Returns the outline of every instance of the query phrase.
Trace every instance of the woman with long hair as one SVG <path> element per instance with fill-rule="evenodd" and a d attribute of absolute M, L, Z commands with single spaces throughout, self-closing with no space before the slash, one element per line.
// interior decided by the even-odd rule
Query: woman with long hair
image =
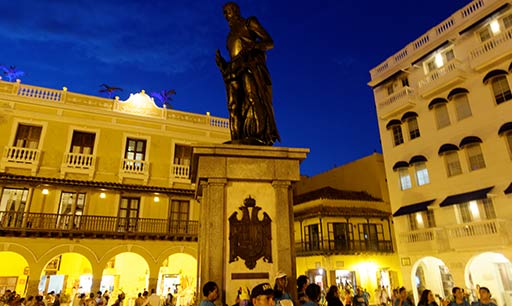
<path fill-rule="evenodd" d="M 326 295 L 327 305 L 328 306 L 343 306 L 343 304 L 340 299 L 339 296 L 338 286 L 332 285 L 329 289 Z"/>
<path fill-rule="evenodd" d="M 418 306 L 438 306 L 437 301 L 436 303 L 434 295 L 431 290 L 425 289 L 422 293 L 420 299 L 418 303 Z"/>

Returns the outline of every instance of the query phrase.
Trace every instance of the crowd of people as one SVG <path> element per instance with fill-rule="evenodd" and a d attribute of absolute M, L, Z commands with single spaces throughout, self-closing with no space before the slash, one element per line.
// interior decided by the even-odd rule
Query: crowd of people
<path fill-rule="evenodd" d="M 240 288 L 233 306 L 291 306 L 299 304 L 303 306 L 368 306 L 372 305 L 387 306 L 497 306 L 496 300 L 492 298 L 490 290 L 486 287 L 477 287 L 475 297 L 466 293 L 461 287 L 454 287 L 449 297 L 444 298 L 425 288 L 420 295 L 419 302 L 415 304 L 411 295 L 404 287 L 394 289 L 389 292 L 389 288 L 383 286 L 375 291 L 374 303 L 370 303 L 370 294 L 363 288 L 356 286 L 354 292 L 350 286 L 339 287 L 335 285 L 329 287 L 325 294 L 320 286 L 314 283 L 310 284 L 308 276 L 302 275 L 297 278 L 297 291 L 298 303 L 294 303 L 287 288 L 288 282 L 286 273 L 278 272 L 275 278 L 274 287 L 269 283 L 263 283 L 256 286 L 251 291 Z M 219 298 L 219 288 L 215 282 L 210 281 L 205 284 L 202 291 L 204 298 L 198 306 L 215 306 L 214 302 Z"/>

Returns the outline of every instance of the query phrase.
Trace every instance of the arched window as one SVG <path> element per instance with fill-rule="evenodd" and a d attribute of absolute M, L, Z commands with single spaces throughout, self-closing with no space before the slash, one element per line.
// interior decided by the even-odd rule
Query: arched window
<path fill-rule="evenodd" d="M 446 105 L 448 102 L 446 99 L 442 98 L 435 98 L 430 102 L 428 106 L 430 110 L 434 109 L 437 129 L 440 129 L 450 125 L 451 124 L 447 107 Z"/>
<path fill-rule="evenodd" d="M 468 160 L 469 171 L 472 171 L 480 169 L 487 167 L 486 166 L 482 151 L 480 145 L 483 141 L 481 139 L 475 136 L 468 136 L 463 139 L 458 147 L 463 148 L 466 152 Z"/>
<path fill-rule="evenodd" d="M 443 144 L 439 149 L 438 154 L 444 157 L 445 164 L 447 172 L 447 176 L 449 177 L 461 174 L 462 170 L 458 154 L 459 149 L 456 145 L 452 144 Z"/>
<path fill-rule="evenodd" d="M 468 117 L 472 116 L 472 113 L 469 101 L 468 96 L 469 91 L 464 88 L 454 88 L 448 95 L 448 99 L 453 101 L 455 106 L 456 114 L 458 122 L 459 121 Z"/>
<path fill-rule="evenodd" d="M 486 84 L 490 83 L 496 103 L 499 104 L 512 99 L 512 92 L 511 92 L 507 77 L 507 72 L 503 70 L 493 70 L 487 73 L 483 79 L 483 83 Z"/>
<path fill-rule="evenodd" d="M 412 188 L 412 183 L 411 178 L 409 172 L 409 165 L 407 162 L 403 161 L 399 161 L 393 166 L 393 170 L 398 172 L 400 186 L 401 190 L 406 190 Z"/>
<path fill-rule="evenodd" d="M 391 120 L 386 126 L 386 128 L 392 132 L 392 139 L 394 146 L 398 146 L 404 142 L 402 130 L 401 125 L 401 121 L 396 119 L 395 120 Z"/>
<path fill-rule="evenodd" d="M 401 121 L 407 124 L 409 135 L 410 140 L 420 137 L 420 132 L 418 123 L 417 118 L 418 117 L 417 113 L 413 112 L 407 112 L 402 116 Z"/>
<path fill-rule="evenodd" d="M 413 157 L 412 157 L 409 163 L 412 166 L 414 166 L 415 177 L 417 186 L 420 186 L 425 185 L 430 183 L 428 170 L 426 164 L 427 159 L 422 155 L 417 155 Z"/>

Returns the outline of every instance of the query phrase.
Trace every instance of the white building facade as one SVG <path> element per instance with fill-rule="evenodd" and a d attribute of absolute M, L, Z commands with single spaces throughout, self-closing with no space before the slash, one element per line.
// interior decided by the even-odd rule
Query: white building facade
<path fill-rule="evenodd" d="M 498 0 L 475 0 L 464 7 L 370 71 L 371 77 L 370 85 L 374 92 L 388 185 L 403 279 L 406 287 L 412 290 L 417 302 L 419 293 L 426 288 L 441 296 L 448 296 L 455 285 L 471 292 L 478 286 L 488 287 L 499 305 L 512 305 L 512 228 L 512 92 L 512 1 Z"/>

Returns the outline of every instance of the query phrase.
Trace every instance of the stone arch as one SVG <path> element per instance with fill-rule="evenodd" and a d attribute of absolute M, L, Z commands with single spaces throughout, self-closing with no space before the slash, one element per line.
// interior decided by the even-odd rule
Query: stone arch
<path fill-rule="evenodd" d="M 15 243 L 11 243 L 3 242 L 5 243 L 0 243 L 0 251 L 9 251 L 14 252 L 20 255 L 25 258 L 30 267 L 34 265 L 38 262 L 36 254 L 31 250 L 27 247 L 21 244 Z"/>
<path fill-rule="evenodd" d="M 125 252 L 133 253 L 137 254 L 144 258 L 150 268 L 158 264 L 156 260 L 149 250 L 144 247 L 137 245 L 119 245 L 121 246 L 116 246 L 111 249 L 103 254 L 98 262 L 99 266 L 103 269 L 111 258 L 122 253 L 127 253 Z"/>
<path fill-rule="evenodd" d="M 83 245 L 75 244 L 61 244 L 53 247 L 49 249 L 38 259 L 38 263 L 44 268 L 45 265 L 56 256 L 65 253 L 76 253 L 81 255 L 85 257 L 89 261 L 91 265 L 93 270 L 93 274 L 97 274 L 98 264 L 98 257 L 96 253 L 88 247 Z"/>
<path fill-rule="evenodd" d="M 196 247 L 186 246 L 179 246 L 175 245 L 177 246 L 172 246 L 166 249 L 159 254 L 156 260 L 156 262 L 160 265 L 170 256 L 177 253 L 182 253 L 187 254 L 198 260 L 198 251 Z"/>
<path fill-rule="evenodd" d="M 476 285 L 489 288 L 493 297 L 497 299 L 498 305 L 512 304 L 512 297 L 511 299 L 512 290 L 510 281 L 510 277 L 512 274 L 512 265 L 509 259 L 501 253 L 493 252 L 484 252 L 475 255 L 467 262 L 464 273 L 465 282 L 467 287 L 471 289 L 471 293 L 476 295 Z"/>
<path fill-rule="evenodd" d="M 418 302 L 422 289 L 428 288 L 433 292 L 444 297 L 450 296 L 452 287 L 446 287 L 443 281 L 447 278 L 452 280 L 453 284 L 453 278 L 444 262 L 439 258 L 430 256 L 426 256 L 417 260 L 413 265 L 411 271 L 411 284 L 420 284 L 419 288 L 412 288 L 415 300 Z"/>

